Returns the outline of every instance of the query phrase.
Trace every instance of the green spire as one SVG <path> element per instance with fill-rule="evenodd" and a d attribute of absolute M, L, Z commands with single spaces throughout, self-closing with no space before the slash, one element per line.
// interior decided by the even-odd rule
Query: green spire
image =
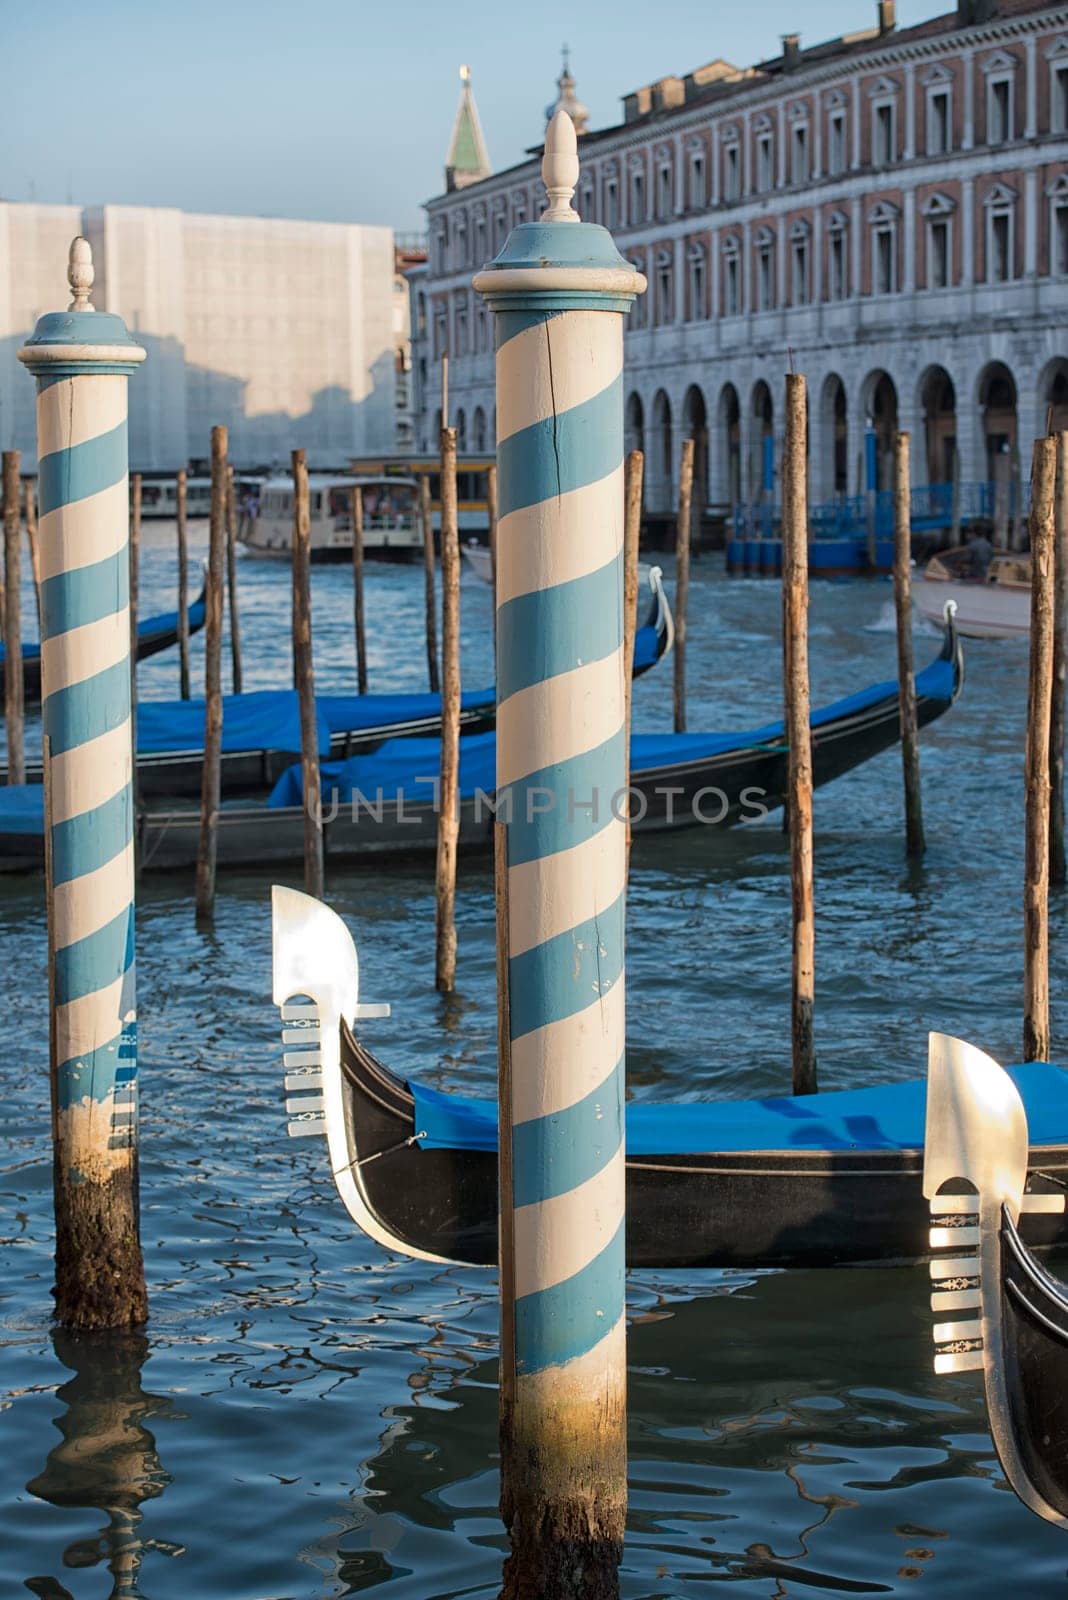
<path fill-rule="evenodd" d="M 491 168 L 470 83 L 470 69 L 465 65 L 459 68 L 462 88 L 446 161 L 446 185 L 448 189 L 462 188 L 489 176 Z"/>

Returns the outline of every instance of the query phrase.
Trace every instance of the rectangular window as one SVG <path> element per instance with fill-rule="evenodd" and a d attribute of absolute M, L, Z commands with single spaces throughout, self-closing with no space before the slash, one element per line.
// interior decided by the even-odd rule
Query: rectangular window
<path fill-rule="evenodd" d="M 873 241 L 874 247 L 874 259 L 873 288 L 875 294 L 884 295 L 892 293 L 894 285 L 893 256 L 893 232 L 888 228 L 881 228 L 875 232 Z"/>
<path fill-rule="evenodd" d="M 792 294 L 793 304 L 800 306 L 809 302 L 808 284 L 808 246 L 806 240 L 795 240 L 792 249 Z"/>
<path fill-rule="evenodd" d="M 672 202 L 672 167 L 664 165 L 658 169 L 658 215 L 662 220 L 671 217 L 673 207 Z"/>
<path fill-rule="evenodd" d="M 691 264 L 691 295 L 690 314 L 691 320 L 703 319 L 705 313 L 705 294 L 704 263 L 702 258 L 698 257 Z"/>
<path fill-rule="evenodd" d="M 696 152 L 691 156 L 690 169 L 690 194 L 689 198 L 691 209 L 701 209 L 706 205 L 704 159 L 703 154 Z"/>
<path fill-rule="evenodd" d="M 658 274 L 658 322 L 662 325 L 668 323 L 673 320 L 672 288 L 671 271 L 667 265 L 660 267 Z"/>
<path fill-rule="evenodd" d="M 846 170 L 846 143 L 845 110 L 836 110 L 831 113 L 829 124 L 829 154 L 828 169 L 831 176 L 840 175 Z"/>
<path fill-rule="evenodd" d="M 618 197 L 617 184 L 615 178 L 610 178 L 605 182 L 604 199 L 604 225 L 610 231 L 614 231 L 618 226 Z"/>
<path fill-rule="evenodd" d="M 948 153 L 951 147 L 950 95 L 948 89 L 931 90 L 928 99 L 927 140 L 927 155 L 939 155 Z"/>
<path fill-rule="evenodd" d="M 1055 207 L 1053 237 L 1054 259 L 1054 272 L 1058 275 L 1068 275 L 1068 204 Z"/>
<path fill-rule="evenodd" d="M 771 246 L 765 245 L 760 248 L 757 266 L 757 287 L 758 309 L 764 312 L 773 308 L 773 276 Z"/>
<path fill-rule="evenodd" d="M 736 255 L 731 255 L 726 258 L 725 283 L 725 315 L 730 316 L 738 315 L 739 309 L 739 263 Z"/>
<path fill-rule="evenodd" d="M 735 143 L 725 147 L 724 195 L 726 201 L 738 201 L 740 194 L 740 171 L 739 148 Z"/>
<path fill-rule="evenodd" d="M 929 258 L 928 271 L 929 287 L 933 289 L 947 288 L 949 281 L 949 224 L 947 219 L 935 219 L 930 223 L 928 241 Z"/>
<path fill-rule="evenodd" d="M 830 235 L 829 254 L 829 298 L 833 301 L 844 301 L 847 297 L 847 263 L 845 237 L 843 233 L 839 232 Z"/>
<path fill-rule="evenodd" d="M 1051 130 L 1060 133 L 1068 132 L 1068 63 L 1055 66 L 1052 74 L 1051 91 Z"/>
<path fill-rule="evenodd" d="M 633 227 L 645 222 L 644 175 L 639 171 L 632 173 L 631 196 L 631 214 L 629 221 Z"/>
<path fill-rule="evenodd" d="M 876 106 L 874 111 L 873 132 L 873 160 L 875 165 L 882 167 L 892 164 L 896 158 L 895 125 L 895 109 L 892 103 L 885 103 Z"/>
<path fill-rule="evenodd" d="M 1008 213 L 1000 212 L 994 214 L 991 219 L 990 240 L 991 255 L 989 281 L 1000 282 L 1008 281 L 1012 275 L 1011 266 L 1011 220 Z"/>
<path fill-rule="evenodd" d="M 757 191 L 762 193 L 770 191 L 773 186 L 773 171 L 772 136 L 770 132 L 763 132 L 758 135 L 757 142 Z"/>
<path fill-rule="evenodd" d="M 1008 142 L 1011 137 L 1012 95 L 1012 83 L 1007 77 L 990 82 L 988 89 L 988 143 L 996 145 Z"/>
<path fill-rule="evenodd" d="M 808 133 L 807 125 L 794 126 L 791 147 L 791 179 L 794 186 L 801 186 L 807 183 L 809 178 Z"/>

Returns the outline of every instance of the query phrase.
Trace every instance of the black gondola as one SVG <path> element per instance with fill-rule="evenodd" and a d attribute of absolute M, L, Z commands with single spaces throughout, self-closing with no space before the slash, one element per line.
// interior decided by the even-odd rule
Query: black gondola
<path fill-rule="evenodd" d="M 143 619 L 138 627 L 137 660 L 143 660 L 175 645 L 178 640 L 178 620 L 177 611 Z M 39 704 L 41 697 L 41 648 L 38 642 L 29 642 L 22 645 L 24 705 Z M 200 595 L 188 606 L 189 634 L 193 634 L 204 627 L 206 608 L 205 586 L 201 587 Z M 4 691 L 4 678 L 6 670 L 4 647 L 0 643 L 0 696 Z"/>
<path fill-rule="evenodd" d="M 1068 1414 L 1063 1403 L 1068 1376 L 1068 1287 L 1036 1259 L 1020 1230 L 1031 1226 L 1036 1211 L 1063 1223 L 1064 1178 L 1051 1195 L 1025 1192 L 1029 1163 L 1029 1122 L 1033 1128 L 1034 1109 L 1021 1098 L 1018 1085 L 994 1060 L 960 1041 L 932 1034 L 929 1076 L 924 1191 L 930 1201 L 933 1293 L 935 1370 L 942 1373 L 982 1370 L 993 1442 L 1006 1477 L 1019 1498 L 1042 1518 L 1068 1528 Z"/>
<path fill-rule="evenodd" d="M 927 1253 L 928 1214 L 922 1187 L 925 1084 L 919 1082 L 760 1101 L 627 1106 L 627 1261 L 633 1267 L 811 1266 L 915 1259 Z M 387 1249 L 425 1259 L 493 1266 L 497 1257 L 498 1183 L 496 1103 L 436 1092 L 395 1076 L 359 1042 L 356 1021 L 383 1010 L 359 1005 L 357 955 L 345 924 L 324 905 L 292 889 L 274 888 L 274 1000 L 282 1007 L 291 1134 L 325 1134 L 338 1191 L 354 1221 Z M 1032 1063 L 1015 1071 L 1044 1136 L 1030 1156 L 1035 1189 L 1052 1192 L 1068 1179 L 1068 1081 L 1062 1086 L 1054 1068 Z M 1043 1245 L 1066 1237 L 1063 1216 L 1049 1213 L 1028 1218 L 1029 1239 Z"/>

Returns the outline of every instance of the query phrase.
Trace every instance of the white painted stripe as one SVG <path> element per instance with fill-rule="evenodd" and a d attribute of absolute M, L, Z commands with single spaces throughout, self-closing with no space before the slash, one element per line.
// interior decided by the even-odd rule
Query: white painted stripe
<path fill-rule="evenodd" d="M 595 1090 L 622 1056 L 625 1048 L 625 987 L 622 973 L 620 979 L 606 994 L 579 1013 L 541 1027 L 512 1042 L 510 1051 L 512 1075 L 512 1120 L 514 1125 L 570 1107 Z"/>
<path fill-rule="evenodd" d="M 43 516 L 40 521 L 40 555 L 42 580 L 99 562 L 123 549 L 128 537 L 128 481 L 125 474 L 118 483 L 84 499 L 59 507 Z"/>
<path fill-rule="evenodd" d="M 625 1403 L 626 1345 L 626 1320 L 624 1314 L 593 1348 L 563 1365 L 544 1368 L 534 1373 L 518 1375 L 516 1381 L 517 1410 L 528 1405 L 541 1421 L 546 1415 L 567 1416 L 567 1436 L 573 1438 L 577 1419 L 585 1413 L 593 1430 L 602 1429 L 606 1410 Z"/>
<path fill-rule="evenodd" d="M 540 682 L 509 696 L 497 709 L 497 789 L 531 773 L 597 747 L 624 724 L 623 644 L 612 655 Z M 609 794 L 602 799 L 607 806 L 613 797 Z M 575 800 L 589 799 L 584 794 Z"/>
<path fill-rule="evenodd" d="M 134 896 L 134 863 L 132 841 L 118 855 L 94 870 L 76 879 L 56 886 L 54 893 L 54 909 L 55 949 L 62 949 L 91 934 L 115 919 L 125 904 L 132 903 Z"/>
<path fill-rule="evenodd" d="M 547 1201 L 515 1208 L 514 1217 L 516 1296 L 526 1296 L 570 1279 L 599 1254 L 616 1234 L 624 1211 L 625 1159 L 622 1146 L 599 1173 L 578 1187 Z"/>
<path fill-rule="evenodd" d="M 503 516 L 498 527 L 498 600 L 500 604 L 515 597 L 567 582 L 601 569 L 621 553 L 623 542 L 623 494 L 624 472 L 623 465 L 598 482 Z"/>
<path fill-rule="evenodd" d="M 617 901 L 626 886 L 625 824 L 613 817 L 597 834 L 566 850 L 509 868 L 509 952 L 514 957 L 602 913 Z M 611 796 L 598 797 L 601 816 L 611 816 Z"/>
<path fill-rule="evenodd" d="M 127 974 L 94 993 L 58 1006 L 55 1011 L 56 1060 L 62 1062 L 79 1059 L 116 1038 L 127 1018 L 121 1009 L 124 985 L 133 986 L 134 975 L 132 966 Z"/>
<path fill-rule="evenodd" d="M 41 578 L 45 579 L 97 563 L 121 551 L 128 537 L 128 479 L 125 474 L 121 480 L 96 494 L 54 509 L 40 519 Z"/>
<path fill-rule="evenodd" d="M 38 398 L 39 457 L 81 444 L 117 428 L 127 416 L 127 378 L 121 375 L 93 374 L 60 380 L 40 391 Z"/>
<path fill-rule="evenodd" d="M 532 424 L 568 411 L 608 389 L 621 373 L 623 365 L 623 317 L 594 311 L 567 311 L 516 335 L 499 347 L 496 358 L 497 418 L 498 442 Z"/>
<path fill-rule="evenodd" d="M 69 751 L 53 757 L 50 764 L 51 818 L 53 826 L 91 810 L 113 797 L 132 780 L 131 720 L 128 716 L 117 728 Z"/>
<path fill-rule="evenodd" d="M 42 642 L 42 689 L 44 698 L 72 684 L 79 683 L 116 664 L 129 655 L 131 642 L 129 609 L 124 606 L 120 611 Z"/>

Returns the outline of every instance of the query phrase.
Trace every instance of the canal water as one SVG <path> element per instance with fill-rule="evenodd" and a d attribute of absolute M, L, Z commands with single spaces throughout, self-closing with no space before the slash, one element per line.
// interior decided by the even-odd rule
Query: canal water
<path fill-rule="evenodd" d="M 0 967 L 8 1026 L 0 1164 L 0 1595 L 82 1600 L 314 1600 L 387 1588 L 393 1600 L 495 1596 L 504 1544 L 496 1509 L 495 1276 L 392 1259 L 352 1229 L 336 1197 L 320 1141 L 286 1139 L 278 1018 L 270 1002 L 269 881 L 245 875 L 221 877 L 214 930 L 195 930 L 189 877 L 147 879 L 138 906 L 143 1232 L 153 1319 L 142 1335 L 73 1341 L 50 1330 L 51 1218 L 45 925 L 39 880 L 0 880 Z M 627 1600 L 675 1600 L 727 1582 L 740 1597 L 928 1594 L 946 1600 L 998 1595 L 1063 1596 L 1068 1588 L 1068 1538 L 1029 1515 L 1006 1488 L 991 1448 L 977 1375 L 933 1378 L 925 1269 L 634 1274 L 629 1278 L 630 1510 L 621 1590 Z M 922 739 L 928 854 L 919 868 L 903 862 L 900 767 L 893 752 L 816 795 L 817 1035 L 821 1084 L 829 1088 L 922 1075 L 929 1027 L 966 1035 L 1004 1061 L 1019 1059 L 1021 1025 L 1022 759 L 1027 647 L 1003 642 L 970 646 L 962 701 Z M 628 1077 L 632 1097 L 682 1100 L 783 1092 L 788 1087 L 789 909 L 786 845 L 777 819 L 736 833 L 710 829 L 634 845 L 628 911 Z M 398 1071 L 462 1090 L 491 1093 L 494 1079 L 493 901 L 489 862 L 460 863 L 458 997 L 446 1005 L 433 991 L 433 881 L 429 862 L 329 870 L 328 894 L 359 940 L 364 999 L 391 1001 L 393 1018 L 366 1026 L 371 1046 Z M 769 720 L 780 703 L 777 583 L 725 580 L 719 557 L 694 564 L 690 635 L 690 728 L 742 728 Z M 817 704 L 893 674 L 886 582 L 818 584 L 812 594 L 812 673 Z M 424 688 L 421 571 L 367 568 L 372 688 Z M 243 559 L 239 569 L 247 686 L 289 682 L 288 571 Z M 316 661 L 320 688 L 354 684 L 348 571 L 315 570 Z M 490 681 L 490 593 L 469 573 L 463 580 L 464 677 L 471 687 Z M 150 528 L 144 541 L 142 615 L 174 605 L 173 532 Z M 670 665 L 636 685 L 636 726 L 670 727 Z M 1053 1035 L 1065 1047 L 1066 901 L 1053 906 Z M 174 651 L 141 667 L 142 697 L 176 694 Z M 921 666 L 939 641 L 917 637 Z"/>

